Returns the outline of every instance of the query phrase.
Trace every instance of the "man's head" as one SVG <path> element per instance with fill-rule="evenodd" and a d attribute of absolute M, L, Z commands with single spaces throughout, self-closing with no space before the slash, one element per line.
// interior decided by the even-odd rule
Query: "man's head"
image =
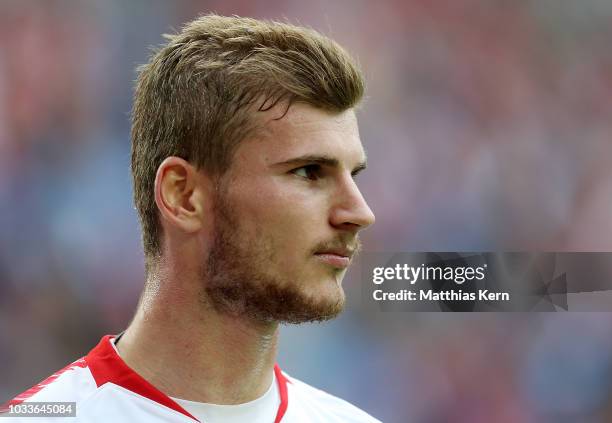
<path fill-rule="evenodd" d="M 136 206 L 141 220 L 147 268 L 151 269 L 162 256 L 174 234 L 199 240 L 203 298 L 221 311 L 259 319 L 295 322 L 332 317 L 340 311 L 345 297 L 340 285 L 349 257 L 357 247 L 357 232 L 374 220 L 352 178 L 366 163 L 353 110 L 363 95 L 363 79 L 348 54 L 332 41 L 313 31 L 284 24 L 207 15 L 188 24 L 151 58 L 140 70 L 135 94 L 132 134 L 132 168 Z"/>

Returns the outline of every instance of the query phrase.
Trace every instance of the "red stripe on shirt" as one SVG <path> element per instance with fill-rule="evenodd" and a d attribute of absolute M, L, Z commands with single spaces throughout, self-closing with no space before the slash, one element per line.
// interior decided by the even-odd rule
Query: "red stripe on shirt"
<path fill-rule="evenodd" d="M 280 423 L 287 409 L 288 405 L 288 393 L 287 384 L 288 380 L 283 374 L 278 364 L 275 363 L 274 370 L 276 377 L 279 390 L 280 398 L 280 403 L 279 407 L 274 423 Z"/>

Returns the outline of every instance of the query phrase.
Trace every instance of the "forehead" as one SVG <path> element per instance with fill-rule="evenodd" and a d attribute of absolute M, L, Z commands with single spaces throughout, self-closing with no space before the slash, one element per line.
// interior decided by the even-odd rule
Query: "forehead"
<path fill-rule="evenodd" d="M 365 153 L 360 140 L 356 116 L 352 109 L 338 113 L 330 112 L 318 109 L 306 104 L 297 103 L 292 105 L 284 116 L 279 119 L 285 111 L 286 106 L 281 109 L 271 110 L 262 117 L 261 129 L 256 139 L 245 142 L 243 153 L 255 154 L 261 160 L 267 163 L 289 160 L 295 157 L 310 155 L 324 155 L 337 159 L 340 163 L 350 167 L 365 160 Z"/>

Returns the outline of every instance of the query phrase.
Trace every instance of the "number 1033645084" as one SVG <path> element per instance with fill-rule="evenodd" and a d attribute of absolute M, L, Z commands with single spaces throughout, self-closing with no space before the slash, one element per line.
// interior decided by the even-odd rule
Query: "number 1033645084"
<path fill-rule="evenodd" d="M 0 408 L 0 417 L 35 417 L 39 416 L 54 417 L 76 417 L 76 404 L 73 402 L 25 402 L 18 404 L 10 404 L 4 407 Z"/>

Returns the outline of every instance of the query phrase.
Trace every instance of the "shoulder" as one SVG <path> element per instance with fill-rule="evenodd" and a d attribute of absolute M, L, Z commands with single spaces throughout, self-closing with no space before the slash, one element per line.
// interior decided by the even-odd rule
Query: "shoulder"
<path fill-rule="evenodd" d="M 27 410 L 27 405 L 33 403 L 80 403 L 85 400 L 95 392 L 97 387 L 95 382 L 87 366 L 85 359 L 81 358 L 61 369 L 11 400 L 4 404 L 0 405 L 0 414 L 7 412 L 12 408 L 16 407 L 21 410 Z M 22 421 L 17 418 L 13 419 L 9 418 L 6 422 L 11 421 Z M 42 416 L 38 416 L 44 420 L 36 419 L 40 421 L 48 421 Z M 51 421 L 58 421 L 57 417 Z"/>
<path fill-rule="evenodd" d="M 111 335 L 106 335 L 86 356 L 70 364 L 0 407 L 0 414 L 10 412 L 10 406 L 23 410 L 34 409 L 35 403 L 48 402 L 74 403 L 75 413 L 78 420 L 88 422 L 127 421 L 167 422 L 171 421 L 184 422 L 196 420 L 193 416 L 127 366 L 119 356 L 113 344 Z M 9 417 L 4 414 L 3 422 L 21 422 L 21 418 L 13 418 L 14 413 Z M 42 418 L 38 422 L 59 422 L 56 417 Z"/>
<path fill-rule="evenodd" d="M 300 412 L 309 415 L 315 415 L 319 417 L 320 421 L 333 422 L 380 423 L 380 421 L 354 405 L 346 401 L 310 385 L 283 372 L 288 382 L 289 398 L 289 408 L 293 408 L 292 405 Z"/>
<path fill-rule="evenodd" d="M 81 400 L 95 391 L 96 385 L 94 380 L 83 357 L 66 366 L 32 387 L 17 396 L 7 404 L 17 404 L 25 402 L 42 402 L 51 401 L 74 402 Z"/>

